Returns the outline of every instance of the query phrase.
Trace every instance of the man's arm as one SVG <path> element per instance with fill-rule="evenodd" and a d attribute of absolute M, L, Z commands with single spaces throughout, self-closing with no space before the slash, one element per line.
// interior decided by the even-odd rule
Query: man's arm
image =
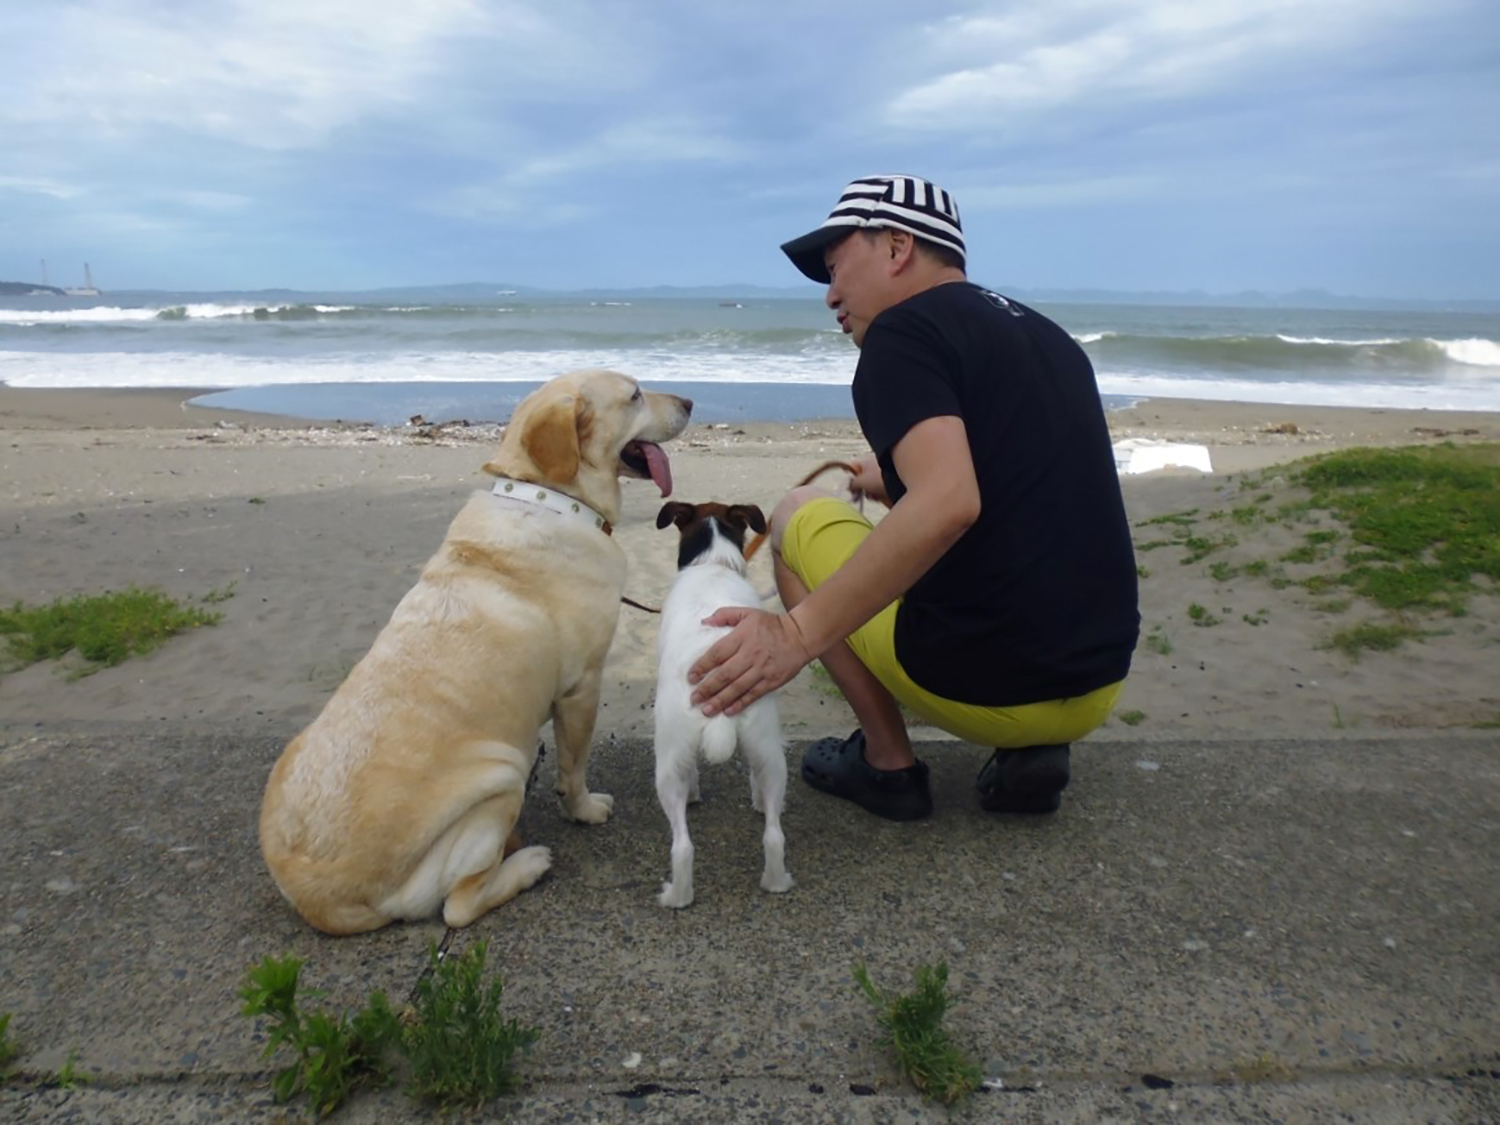
<path fill-rule="evenodd" d="M 735 624 L 735 630 L 712 646 L 694 666 L 688 678 L 697 685 L 693 698 L 706 714 L 737 713 L 759 697 L 789 681 L 807 663 L 843 640 L 913 585 L 971 526 L 980 513 L 980 497 L 963 421 L 955 416 L 943 416 L 922 420 L 902 437 L 891 453 L 907 491 L 844 566 L 785 616 L 736 607 L 719 611 L 708 620 L 714 624 Z"/>

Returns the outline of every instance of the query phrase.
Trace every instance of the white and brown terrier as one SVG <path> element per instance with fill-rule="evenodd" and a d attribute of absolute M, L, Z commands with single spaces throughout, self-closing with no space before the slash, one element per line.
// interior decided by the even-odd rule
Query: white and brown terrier
<path fill-rule="evenodd" d="M 747 528 L 763 534 L 767 526 L 761 510 L 754 505 L 690 504 L 671 501 L 662 507 L 657 518 L 658 530 L 675 523 L 681 534 L 678 559 L 679 574 L 663 606 L 658 646 L 659 672 L 655 704 L 656 787 L 672 831 L 671 876 L 657 900 L 662 906 L 680 908 L 692 904 L 694 848 L 688 834 L 687 803 L 699 800 L 698 752 L 710 763 L 727 762 L 738 744 L 748 761 L 752 807 L 765 814 L 763 890 L 779 894 L 789 890 L 793 881 L 784 866 L 784 837 L 780 823 L 788 774 L 775 694 L 766 694 L 737 715 L 707 717 L 692 703 L 688 672 L 701 655 L 730 629 L 702 624 L 705 618 L 725 606 L 758 606 L 762 599 L 747 579 L 744 545 Z"/>

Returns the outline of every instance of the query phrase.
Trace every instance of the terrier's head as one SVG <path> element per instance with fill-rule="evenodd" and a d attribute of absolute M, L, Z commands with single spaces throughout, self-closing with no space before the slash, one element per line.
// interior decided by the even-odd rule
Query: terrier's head
<path fill-rule="evenodd" d="M 656 522 L 659 530 L 675 524 L 680 533 L 678 569 L 701 563 L 719 562 L 743 572 L 745 568 L 744 551 L 747 529 L 762 535 L 766 530 L 766 520 L 760 508 L 752 504 L 725 505 L 718 503 L 689 504 L 684 502 L 667 502 L 659 511 Z"/>

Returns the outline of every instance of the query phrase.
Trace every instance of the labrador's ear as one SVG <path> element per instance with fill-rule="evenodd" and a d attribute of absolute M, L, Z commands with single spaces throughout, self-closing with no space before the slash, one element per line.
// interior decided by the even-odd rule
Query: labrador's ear
<path fill-rule="evenodd" d="M 692 518 L 694 511 L 693 506 L 682 502 L 673 502 L 664 503 L 658 514 L 655 524 L 659 530 L 665 528 L 670 524 L 676 524 L 680 526 Z"/>
<path fill-rule="evenodd" d="M 767 527 L 766 520 L 760 508 L 754 504 L 744 505 L 737 505 L 729 506 L 727 513 L 730 518 L 749 528 L 758 534 L 765 534 Z"/>
<path fill-rule="evenodd" d="M 527 416 L 521 436 L 521 446 L 545 479 L 557 482 L 568 482 L 576 478 L 580 464 L 579 419 L 582 409 L 581 401 L 572 395 L 563 395 L 540 405 Z"/>

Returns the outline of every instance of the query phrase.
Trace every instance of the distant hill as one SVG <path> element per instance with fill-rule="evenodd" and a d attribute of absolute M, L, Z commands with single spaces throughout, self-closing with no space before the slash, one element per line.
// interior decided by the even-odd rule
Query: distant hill
<path fill-rule="evenodd" d="M 739 283 L 705 286 L 606 287 L 557 289 L 502 282 L 473 282 L 435 285 L 382 287 L 362 290 L 309 290 L 277 289 L 176 292 L 160 290 L 115 290 L 113 298 L 185 300 L 230 299 L 263 302 L 356 301 L 385 300 L 402 303 L 491 303 L 498 299 L 650 300 L 654 299 L 823 300 L 824 288 L 808 284 L 778 287 Z M 974 280 L 1027 303 L 1042 305 L 1118 305 L 1241 308 L 1453 312 L 1489 314 L 1500 313 L 1500 299 L 1403 299 L 1350 296 L 1318 290 L 1272 293 L 1260 291 L 1213 293 L 1202 291 L 1134 291 L 1046 288 L 1007 284 L 1000 280 L 976 276 Z M 20 283 L 0 283 L 0 296 L 41 292 L 65 294 L 62 290 Z"/>
<path fill-rule="evenodd" d="M 61 296 L 65 295 L 63 290 L 56 287 L 31 283 L 0 281 L 0 296 L 54 295 Z"/>

